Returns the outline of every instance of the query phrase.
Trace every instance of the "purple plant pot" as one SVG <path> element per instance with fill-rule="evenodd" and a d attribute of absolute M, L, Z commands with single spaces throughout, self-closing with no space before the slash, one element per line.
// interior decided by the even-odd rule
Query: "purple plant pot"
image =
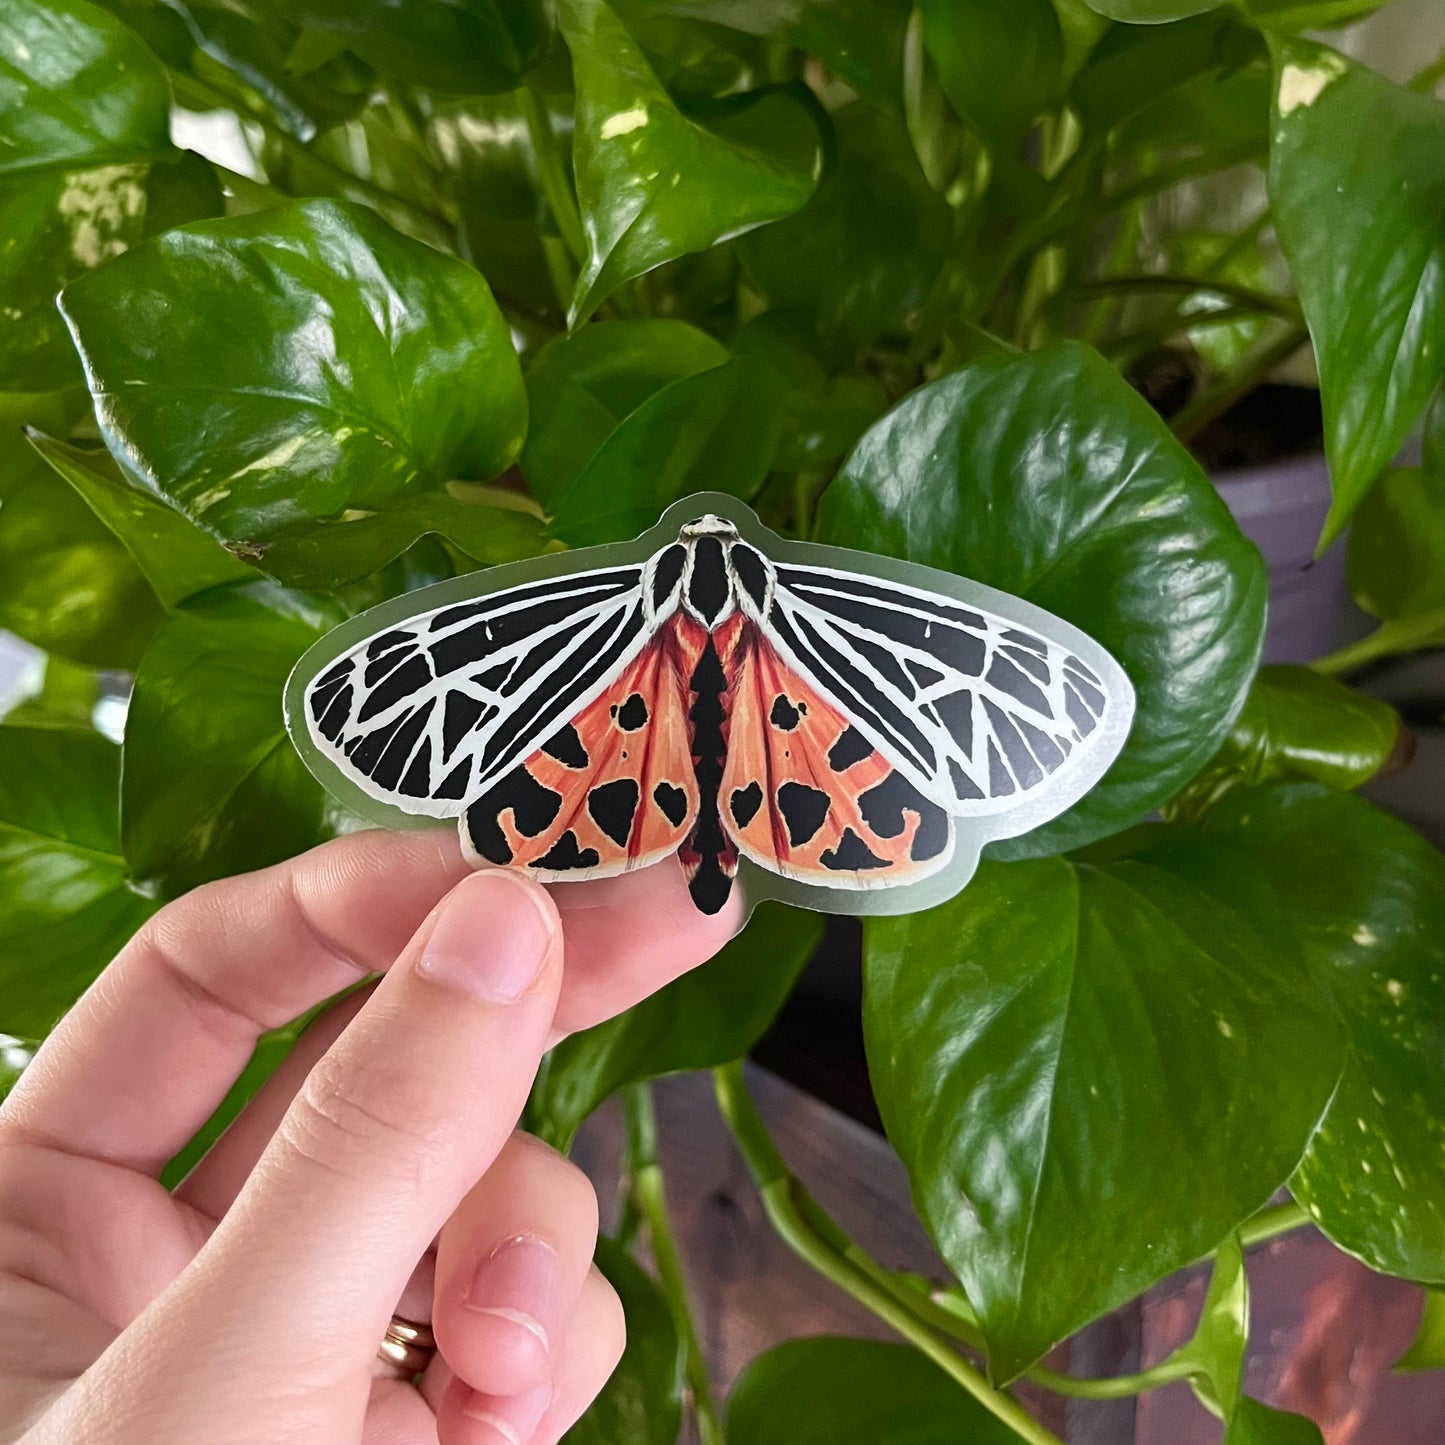
<path fill-rule="evenodd" d="M 1257 544 L 1268 566 L 1270 583 L 1269 612 L 1264 655 L 1265 662 L 1306 662 L 1324 654 L 1339 643 L 1352 615 L 1345 582 L 1345 550 L 1342 538 L 1316 562 L 1314 549 L 1330 505 L 1329 477 L 1324 457 L 1317 453 L 1255 468 L 1227 471 L 1214 477 L 1215 484 L 1244 533 Z"/>

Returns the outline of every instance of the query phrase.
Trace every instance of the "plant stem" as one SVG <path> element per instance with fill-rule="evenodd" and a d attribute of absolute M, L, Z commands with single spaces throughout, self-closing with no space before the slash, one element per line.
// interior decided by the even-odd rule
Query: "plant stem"
<path fill-rule="evenodd" d="M 758 1186 L 767 1215 L 782 1239 L 803 1259 L 890 1326 L 932 1360 L 981 1405 L 1031 1445 L 1063 1445 L 1059 1438 L 1040 1424 L 1009 1395 L 992 1387 L 981 1373 L 955 1351 L 941 1334 L 924 1322 L 894 1292 L 879 1285 L 872 1272 L 863 1270 L 836 1246 L 841 1233 L 794 1178 L 774 1146 L 744 1084 L 740 1065 L 735 1063 L 714 1070 L 715 1091 L 721 1111 Z"/>
<path fill-rule="evenodd" d="M 1433 94 L 1440 81 L 1445 78 L 1445 50 L 1440 55 L 1413 76 L 1408 83 L 1411 89 L 1428 95 Z"/>
<path fill-rule="evenodd" d="M 404 216 L 418 237 L 439 249 L 454 253 L 456 249 L 455 231 L 450 222 L 347 170 L 315 152 L 270 120 L 218 87 L 180 71 L 172 69 L 169 73 L 178 101 L 195 100 L 202 108 L 229 110 L 260 126 L 282 151 L 294 160 L 312 167 L 329 178 L 343 193 L 349 191 L 376 207 Z"/>
<path fill-rule="evenodd" d="M 704 1357 L 694 1326 L 681 1261 L 669 1218 L 662 1171 L 657 1158 L 655 1110 L 649 1083 L 630 1084 L 623 1094 L 629 1153 L 633 1168 L 631 1196 L 647 1228 L 652 1253 L 662 1287 L 684 1345 L 687 1378 L 701 1445 L 725 1445 L 725 1434 L 712 1395 Z"/>
<path fill-rule="evenodd" d="M 1028 1373 L 1028 1379 L 1054 1392 L 1070 1397 L 1091 1400 L 1110 1400 L 1130 1397 L 1187 1378 L 1196 1372 L 1196 1366 L 1189 1360 L 1176 1353 L 1148 1369 L 1118 1376 L 1095 1378 L 1082 1378 L 1035 1365 Z"/>
<path fill-rule="evenodd" d="M 588 246 L 574 194 L 542 97 L 533 84 L 527 84 L 516 93 L 532 143 L 544 196 L 568 251 L 575 262 L 581 265 L 587 258 Z M 565 304 L 571 297 L 562 297 Z"/>
<path fill-rule="evenodd" d="M 1310 665 L 1314 670 L 1329 675 L 1341 675 L 1380 659 L 1438 644 L 1445 643 L 1445 608 L 1437 608 L 1412 616 L 1387 620 L 1365 637 L 1314 661 Z"/>
<path fill-rule="evenodd" d="M 1301 319 L 1298 304 L 1290 298 L 1277 296 L 1249 287 L 1221 280 L 1183 275 L 1143 273 L 1110 276 L 1082 283 L 1077 288 L 1077 295 L 1082 299 L 1118 293 L 1128 294 L 1158 291 L 1188 294 L 1203 292 L 1220 296 L 1248 309 L 1299 323 Z M 1210 313 L 1187 313 L 1185 320 L 1191 322 Z"/>
<path fill-rule="evenodd" d="M 1265 1208 L 1247 1220 L 1239 1227 L 1237 1234 L 1241 1248 L 1248 1248 L 1313 1223 L 1307 1211 L 1295 1201 L 1290 1200 L 1282 1204 Z"/>
<path fill-rule="evenodd" d="M 1233 371 L 1225 376 L 1213 387 L 1191 400 L 1171 421 L 1171 428 L 1179 441 L 1188 442 L 1200 433 L 1210 422 L 1223 413 L 1309 341 L 1308 331 L 1301 325 L 1292 325 L 1283 334 L 1256 349 Z"/>

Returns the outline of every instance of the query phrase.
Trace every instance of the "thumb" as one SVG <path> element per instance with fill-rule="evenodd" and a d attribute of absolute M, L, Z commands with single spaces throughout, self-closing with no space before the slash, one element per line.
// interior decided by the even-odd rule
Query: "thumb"
<path fill-rule="evenodd" d="M 329 1052 L 314 1066 L 243 1191 L 184 1280 L 195 1291 L 209 1330 L 235 1337 L 212 1340 L 222 1356 L 238 1357 L 228 1344 L 241 1345 L 248 1369 L 296 1370 L 298 1341 L 310 1341 L 319 1358 L 350 1370 L 369 1365 L 410 1273 L 453 1210 L 502 1149 L 519 1119 L 546 1043 L 557 999 L 562 957 L 561 925 L 551 899 L 541 887 L 514 874 L 487 871 L 465 879 L 442 901 Z M 257 1357 L 275 1349 L 274 1362 Z"/>

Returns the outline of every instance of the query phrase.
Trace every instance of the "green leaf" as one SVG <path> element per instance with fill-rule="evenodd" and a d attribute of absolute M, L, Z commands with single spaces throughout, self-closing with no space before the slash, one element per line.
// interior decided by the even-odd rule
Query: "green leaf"
<path fill-rule="evenodd" d="M 835 1445 L 844 1441 L 888 1442 L 892 1445 L 1017 1445 L 1020 1437 L 981 1407 L 934 1362 L 909 1345 L 827 1336 L 788 1341 L 753 1359 L 734 1387 L 728 1408 L 727 1427 L 730 1445 Z"/>
<path fill-rule="evenodd" d="M 812 110 L 791 89 L 776 89 L 733 98 L 708 129 L 682 115 L 654 75 L 644 55 L 603 0 L 559 0 L 559 24 L 572 56 L 577 91 L 574 160 L 578 194 L 589 251 L 570 307 L 570 324 L 579 325 L 621 284 L 664 263 L 795 212 L 810 197 L 821 168 L 821 145 Z"/>
<path fill-rule="evenodd" d="M 1349 1046 L 1340 1085 L 1290 1187 L 1333 1242 L 1382 1272 L 1431 1283 L 1445 1283 L 1445 1020 L 1438 980 L 1445 971 L 1445 859 L 1405 825 L 1351 796 L 1298 785 L 1266 794 L 1266 804 L 1239 794 L 1209 816 L 1205 829 L 1231 827 L 1248 839 L 1258 867 L 1268 865 L 1283 919 L 1302 941 L 1346 1024 Z"/>
<path fill-rule="evenodd" d="M 95 669 L 72 663 L 61 657 L 40 654 L 22 676 L 17 689 L 0 714 L 8 725 L 89 730 L 94 724 L 97 706 L 102 696 L 100 673 Z"/>
<path fill-rule="evenodd" d="M 902 120 L 860 103 L 834 114 L 836 149 L 812 199 L 794 216 L 754 232 L 741 240 L 737 248 L 749 275 L 774 308 L 786 314 L 821 343 L 826 360 L 842 364 L 861 343 L 883 336 L 900 336 L 925 299 L 948 251 L 952 224 L 951 210 L 929 185 L 916 160 Z"/>
<path fill-rule="evenodd" d="M 1227 0 L 1087 0 L 1092 9 L 1108 18 L 1123 22 L 1139 24 L 1157 24 L 1191 17 L 1222 6 Z"/>
<path fill-rule="evenodd" d="M 668 1303 L 655 1282 L 616 1243 L 604 1237 L 599 1239 L 595 1262 L 620 1296 L 626 1317 L 627 1337 L 621 1360 L 591 1405 L 563 1439 L 565 1445 L 674 1445 L 681 1428 L 684 1352 Z"/>
<path fill-rule="evenodd" d="M 27 1038 L 42 1038 L 156 906 L 130 889 L 120 849 L 117 818 L 120 754 L 115 746 L 94 732 L 4 726 L 0 728 L 0 895 L 7 903 L 0 915 L 0 993 L 5 1031 Z"/>
<path fill-rule="evenodd" d="M 40 1043 L 36 1040 L 18 1038 L 12 1035 L 0 1034 L 0 1100 L 7 1096 L 33 1058 Z"/>
<path fill-rule="evenodd" d="M 983 867 L 959 899 L 929 912 L 866 924 L 864 1018 L 870 1073 L 887 1132 L 909 1170 L 919 1211 L 981 1318 L 994 1376 L 1007 1381 L 1065 1336 L 1206 1251 L 1269 1198 L 1291 1173 L 1340 1073 L 1339 1031 L 1291 939 L 1271 915 L 1262 882 L 1236 898 L 1209 885 L 1230 845 L 1194 830 L 1159 826 L 1143 830 L 1131 856 L 1091 866 L 1056 860 Z M 1188 1140 L 1189 1168 L 1179 1167 L 1179 1140 Z"/>
<path fill-rule="evenodd" d="M 329 201 L 308 201 L 170 232 L 69 285 L 60 302 L 82 353 L 106 444 L 129 475 L 249 559 L 263 561 L 269 544 L 314 533 L 320 522 L 402 507 L 454 478 L 494 476 L 518 455 L 526 425 L 525 396 L 508 329 L 483 280 L 472 268 L 394 232 L 369 210 Z"/>
<path fill-rule="evenodd" d="M 774 469 L 787 473 L 826 469 L 847 454 L 871 425 L 888 409 L 889 395 L 880 383 L 867 377 L 847 375 L 833 377 L 783 317 L 770 310 L 747 324 L 732 341 L 735 353 L 765 362 L 774 372 L 783 415 L 779 448 L 773 459 Z"/>
<path fill-rule="evenodd" d="M 1394 1366 L 1397 1371 L 1414 1372 L 1445 1368 L 1445 1291 L 1427 1288 L 1423 1292 L 1423 1309 L 1419 1328 L 1411 1345 Z"/>
<path fill-rule="evenodd" d="M 255 574 L 185 516 L 129 484 L 108 452 L 82 449 L 33 431 L 28 434 L 31 445 L 72 487 L 126 548 L 163 606 L 169 610 L 196 593 L 226 582 L 249 579 Z"/>
<path fill-rule="evenodd" d="M 977 133 L 1012 159 L 1038 116 L 1057 107 L 1063 95 L 1064 37 L 1052 0 L 969 0 L 965 5 L 952 0 L 921 0 L 924 43 L 938 70 L 940 84 L 957 113 Z M 1008 55 L 1007 81 L 1000 79 L 1000 56 Z"/>
<path fill-rule="evenodd" d="M 987 356 L 912 393 L 867 433 L 821 501 L 819 541 L 904 557 L 963 575 L 1026 598 L 1082 628 L 1118 658 L 1137 690 L 1137 710 L 1129 741 L 1105 779 L 1067 813 L 1022 838 L 990 848 L 993 856 L 1033 856 L 1082 845 L 1133 822 L 1177 791 L 1217 749 L 1246 696 L 1261 646 L 1266 579 L 1257 550 L 1241 534 L 1214 489 L 1155 414 L 1097 354 L 1073 342 L 1027 354 Z"/>
<path fill-rule="evenodd" d="M 543 56 L 551 35 L 542 6 L 538 0 L 300 0 L 285 13 L 305 28 L 344 37 L 347 47 L 384 74 L 427 89 L 464 94 L 487 94 L 514 89 Z"/>
<path fill-rule="evenodd" d="M 1242 1253 L 1236 1236 L 1220 1244 L 1195 1335 L 1176 1357 L 1190 1361 L 1197 1371 L 1190 1382 L 1202 1402 L 1226 1422 L 1222 1445 L 1324 1445 L 1318 1427 L 1304 1417 L 1275 1410 L 1242 1394 L 1249 1321 L 1249 1291 Z"/>
<path fill-rule="evenodd" d="M 1243 0 L 1241 7 L 1254 23 L 1266 29 L 1289 31 L 1336 28 L 1363 18 L 1381 8 L 1383 0 Z"/>
<path fill-rule="evenodd" d="M 1312 41 L 1286 38 L 1271 41 L 1277 75 L 1268 184 L 1275 225 L 1305 312 L 1319 365 L 1326 443 L 1334 499 L 1320 541 L 1321 549 L 1338 536 L 1384 467 L 1394 458 L 1445 371 L 1445 104 L 1404 88 Z"/>
<path fill-rule="evenodd" d="M 212 90 L 198 98 L 202 108 L 210 108 L 215 87 L 235 95 L 243 108 L 270 112 L 283 129 L 305 143 L 363 109 L 374 88 L 374 73 L 361 60 L 346 51 L 313 68 L 297 65 L 297 55 L 305 34 L 281 8 L 260 0 L 164 0 L 183 19 L 193 42 L 214 65 L 202 63 L 196 67 Z M 187 100 L 184 77 L 176 77 L 181 100 Z"/>
<path fill-rule="evenodd" d="M 763 485 L 781 440 L 782 402 L 772 368 L 750 357 L 741 356 L 668 385 L 651 396 L 617 426 L 570 487 L 552 500 L 553 535 L 577 546 L 632 538 L 647 528 L 668 504 L 694 491 L 715 490 L 749 498 Z"/>
<path fill-rule="evenodd" d="M 773 43 L 780 42 L 817 58 L 862 97 L 899 110 L 904 41 L 910 8 L 909 0 L 622 0 L 614 7 L 629 26 L 660 15 L 690 18 L 710 26 L 727 27 Z M 651 34 L 639 37 L 647 44 Z"/>
<path fill-rule="evenodd" d="M 667 385 L 726 363 L 729 352 L 711 336 L 679 320 L 648 319 L 590 324 L 545 345 L 525 376 L 531 423 L 521 465 L 532 491 L 548 509 L 567 493 L 620 422 Z"/>
<path fill-rule="evenodd" d="M 0 176 L 40 168 L 69 170 L 148 158 L 168 151 L 170 95 L 163 69 L 145 44 L 116 18 L 88 0 L 8 0 L 0 16 Z"/>
<path fill-rule="evenodd" d="M 529 1103 L 528 1128 L 566 1152 L 579 1126 L 608 1096 L 623 1085 L 679 1071 L 709 1068 L 742 1057 L 765 1032 L 821 936 L 820 916 L 764 902 L 744 932 L 729 942 L 713 961 L 681 977 L 618 1017 L 564 1039 L 545 1058 Z"/>
<path fill-rule="evenodd" d="M 281 701 L 285 680 L 302 652 L 345 615 L 337 605 L 262 582 L 213 589 L 180 605 L 166 619 L 138 669 L 125 733 L 121 820 L 125 856 L 133 873 L 171 896 L 209 879 L 264 866 L 301 852 L 324 837 L 325 795 L 294 751 L 285 732 Z"/>
<path fill-rule="evenodd" d="M 1114 24 L 1093 47 L 1071 86 L 1070 99 L 1087 131 L 1103 135 L 1117 123 L 1144 110 L 1175 89 L 1203 75 L 1235 71 L 1260 55 L 1264 49 L 1257 32 L 1243 23 L 1231 8 L 1219 8 L 1168 24 L 1148 25 Z"/>
<path fill-rule="evenodd" d="M 0 624 L 43 650 L 88 666 L 133 668 L 159 621 L 162 611 L 148 583 L 120 542 L 58 475 L 26 444 L 11 414 L 0 423 L 4 446 L 0 451 Z M 20 399 L 19 412 L 25 416 L 24 399 Z"/>
<path fill-rule="evenodd" d="M 1315 781 L 1337 789 L 1355 789 L 1379 771 L 1392 754 L 1400 734 L 1400 719 L 1392 707 L 1303 666 L 1279 665 L 1260 669 L 1244 708 L 1216 757 L 1170 806 L 1173 817 L 1188 817 L 1201 814 L 1234 786 L 1284 780 Z"/>
<path fill-rule="evenodd" d="M 1383 619 L 1406 618 L 1445 608 L 1445 467 L 1427 469 L 1405 468 L 1388 471 L 1366 497 L 1352 523 L 1348 543 L 1348 577 L 1355 600 L 1363 609 Z"/>
<path fill-rule="evenodd" d="M 0 235 L 6 237 L 0 255 L 0 313 L 6 320 L 0 335 L 0 388 L 31 391 L 83 385 L 83 373 L 70 336 L 55 302 L 57 292 L 73 279 L 174 224 L 222 214 L 224 202 L 211 165 L 189 151 L 173 163 L 116 165 L 77 171 L 55 171 L 19 175 L 0 183 Z"/>

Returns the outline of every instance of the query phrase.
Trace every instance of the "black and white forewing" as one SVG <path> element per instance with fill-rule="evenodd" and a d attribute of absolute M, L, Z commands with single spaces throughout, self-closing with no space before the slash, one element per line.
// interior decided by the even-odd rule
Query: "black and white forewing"
<path fill-rule="evenodd" d="M 926 795 L 960 817 L 1000 813 L 1061 789 L 1103 732 L 1112 704 L 1105 681 L 1069 648 L 1009 619 L 939 595 L 881 579 L 832 569 L 782 564 L 776 568 L 777 586 L 767 623 L 776 643 Z"/>
<path fill-rule="evenodd" d="M 358 644 L 321 671 L 306 687 L 304 704 L 307 726 L 316 746 L 368 795 L 413 814 L 452 818 L 492 782 L 538 748 L 606 688 L 644 646 L 647 630 L 642 588 L 644 569 L 641 565 L 613 567 L 535 582 L 421 613 Z"/>

